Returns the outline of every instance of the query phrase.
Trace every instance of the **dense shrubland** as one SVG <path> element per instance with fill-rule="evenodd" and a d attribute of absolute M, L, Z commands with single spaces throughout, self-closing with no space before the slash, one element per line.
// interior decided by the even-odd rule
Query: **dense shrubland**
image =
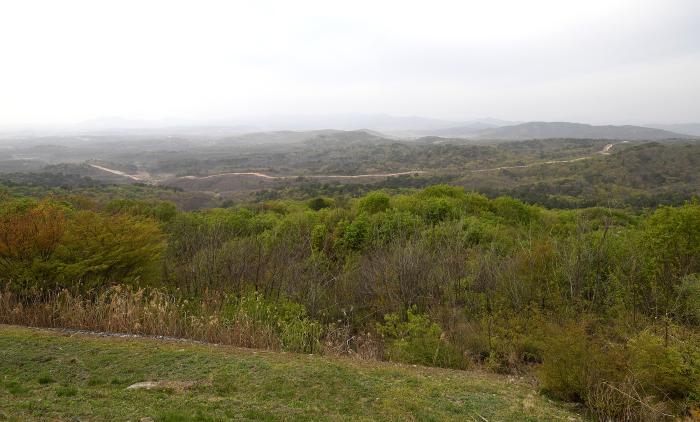
<path fill-rule="evenodd" d="M 583 403 L 597 416 L 625 420 L 658 420 L 690 411 L 700 404 L 700 207 L 695 203 L 636 213 L 614 209 L 548 210 L 505 197 L 491 199 L 450 186 L 438 185 L 410 193 L 391 195 L 377 190 L 357 199 L 318 198 L 308 201 L 276 200 L 198 212 L 181 212 L 165 202 L 137 200 L 95 201 L 77 196 L 60 199 L 4 199 L 0 208 L 0 279 L 4 286 L 0 300 L 1 322 L 160 334 L 293 351 L 356 354 L 410 363 L 461 368 L 477 365 L 499 373 L 535 374 L 542 390 L 555 398 Z"/>

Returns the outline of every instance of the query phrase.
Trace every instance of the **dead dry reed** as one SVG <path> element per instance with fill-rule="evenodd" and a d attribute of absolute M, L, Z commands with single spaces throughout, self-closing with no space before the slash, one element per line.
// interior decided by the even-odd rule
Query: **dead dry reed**
<path fill-rule="evenodd" d="M 66 290 L 34 299 L 26 300 L 7 289 L 0 291 L 0 323 L 36 327 L 77 329 L 104 332 L 176 337 L 236 346 L 277 350 L 282 349 L 281 341 L 272 328 L 265 324 L 255 320 L 241 310 L 224 319 L 220 317 L 223 301 L 220 295 L 205 295 L 201 300 L 193 301 L 182 299 L 155 289 L 147 290 L 115 286 L 93 296 L 75 295 Z"/>

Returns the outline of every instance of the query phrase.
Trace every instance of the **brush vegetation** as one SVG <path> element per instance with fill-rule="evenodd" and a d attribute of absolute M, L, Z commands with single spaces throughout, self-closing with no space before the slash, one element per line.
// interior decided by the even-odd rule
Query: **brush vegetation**
<path fill-rule="evenodd" d="M 696 413 L 700 399 L 700 207 L 691 201 L 681 206 L 639 211 L 603 208 L 553 211 L 506 197 L 492 199 L 451 186 L 439 185 L 400 194 L 374 191 L 355 199 L 319 197 L 307 201 L 275 200 L 187 213 L 156 199 L 97 200 L 81 196 L 30 198 L 4 197 L 0 208 L 0 321 L 15 324 L 174 336 L 241 346 L 307 353 L 339 355 L 458 369 L 481 368 L 489 372 L 536 377 L 540 391 L 557 400 L 579 403 L 597 418 L 621 420 L 662 420 Z"/>

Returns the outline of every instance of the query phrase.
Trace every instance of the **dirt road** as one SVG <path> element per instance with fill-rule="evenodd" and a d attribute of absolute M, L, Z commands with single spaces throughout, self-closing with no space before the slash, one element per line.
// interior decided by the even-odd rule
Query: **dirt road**
<path fill-rule="evenodd" d="M 91 167 L 107 172 L 117 175 L 123 176 L 131 179 L 137 181 L 144 181 L 146 180 L 139 177 L 140 176 L 131 175 L 121 171 L 107 168 L 105 167 L 93 164 L 89 164 Z"/>
<path fill-rule="evenodd" d="M 580 161 L 590 159 L 594 157 L 598 154 L 603 155 L 609 155 L 612 148 L 616 145 L 623 143 L 627 143 L 630 141 L 624 141 L 614 144 L 612 143 L 605 145 L 603 149 L 597 153 L 587 156 L 573 159 L 563 160 L 554 160 L 542 162 L 527 164 L 524 165 L 506 166 L 484 169 L 473 170 L 470 172 L 474 173 L 494 171 L 501 170 L 510 169 L 527 168 L 535 166 L 542 165 L 562 163 L 568 163 Z"/>
<path fill-rule="evenodd" d="M 338 179 L 378 178 L 402 176 L 403 175 L 410 175 L 427 174 L 429 171 L 417 170 L 401 172 L 352 175 L 290 175 L 274 176 L 256 172 L 228 172 L 203 176 L 187 176 L 177 177 L 177 179 L 198 180 L 202 180 L 228 176 L 252 176 L 272 180 L 285 180 L 301 178 L 312 179 L 328 179 L 326 178 Z M 564 160 L 554 160 L 523 165 L 505 166 L 469 171 L 473 173 L 486 172 L 511 169 L 526 168 L 534 166 L 561 163 L 569 163 L 593 158 L 596 154 L 605 155 L 609 155 L 611 149 L 618 143 L 611 143 L 604 146 L 602 150 L 595 154 L 579 158 Z M 88 164 L 92 167 L 107 172 L 129 178 L 136 181 L 145 182 L 153 182 L 154 180 L 146 173 L 135 175 L 93 164 Z M 628 143 L 628 141 L 623 141 L 622 143 Z"/>

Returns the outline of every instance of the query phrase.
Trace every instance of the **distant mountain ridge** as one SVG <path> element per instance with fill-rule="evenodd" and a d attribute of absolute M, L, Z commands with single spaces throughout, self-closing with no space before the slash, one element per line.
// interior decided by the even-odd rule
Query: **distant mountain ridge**
<path fill-rule="evenodd" d="M 264 133 L 263 137 L 270 137 L 270 133 L 279 132 L 280 137 L 286 131 L 293 139 L 299 135 L 293 132 L 331 131 L 364 131 L 378 136 L 392 138 L 416 138 L 425 137 L 460 138 L 479 140 L 518 140 L 556 138 L 618 139 L 633 140 L 660 140 L 672 138 L 685 138 L 700 137 L 700 123 L 656 125 L 611 125 L 601 126 L 569 122 L 554 122 L 536 121 L 528 122 L 508 121 L 489 117 L 463 121 L 456 120 L 452 121 L 418 116 L 395 116 L 386 114 L 348 113 L 344 114 L 310 115 L 277 115 L 232 119 L 202 121 L 170 119 L 153 121 L 125 119 L 117 117 L 94 119 L 66 126 L 40 126 L 5 130 L 0 127 L 0 139 L 78 136 L 90 135 L 101 136 L 162 137 L 166 136 L 199 139 L 223 139 L 245 135 L 249 138 L 254 138 L 256 133 Z"/>
<path fill-rule="evenodd" d="M 485 129 L 477 132 L 467 138 L 482 140 L 505 140 L 512 141 L 532 139 L 563 138 L 604 139 L 642 140 L 688 139 L 694 136 L 672 132 L 667 130 L 638 126 L 626 125 L 617 126 L 611 125 L 597 126 L 579 123 L 561 122 L 530 122 L 516 125 Z"/>
<path fill-rule="evenodd" d="M 459 123 L 451 122 L 453 123 L 439 127 L 398 131 L 388 132 L 400 136 L 417 137 L 426 136 L 449 137 L 459 138 L 470 137 L 486 129 L 517 125 L 522 122 L 509 121 L 492 118 L 483 118 Z"/>
<path fill-rule="evenodd" d="M 696 136 L 700 136 L 700 123 L 682 123 L 678 124 L 644 124 L 645 127 L 660 129 L 688 135 Z"/>

